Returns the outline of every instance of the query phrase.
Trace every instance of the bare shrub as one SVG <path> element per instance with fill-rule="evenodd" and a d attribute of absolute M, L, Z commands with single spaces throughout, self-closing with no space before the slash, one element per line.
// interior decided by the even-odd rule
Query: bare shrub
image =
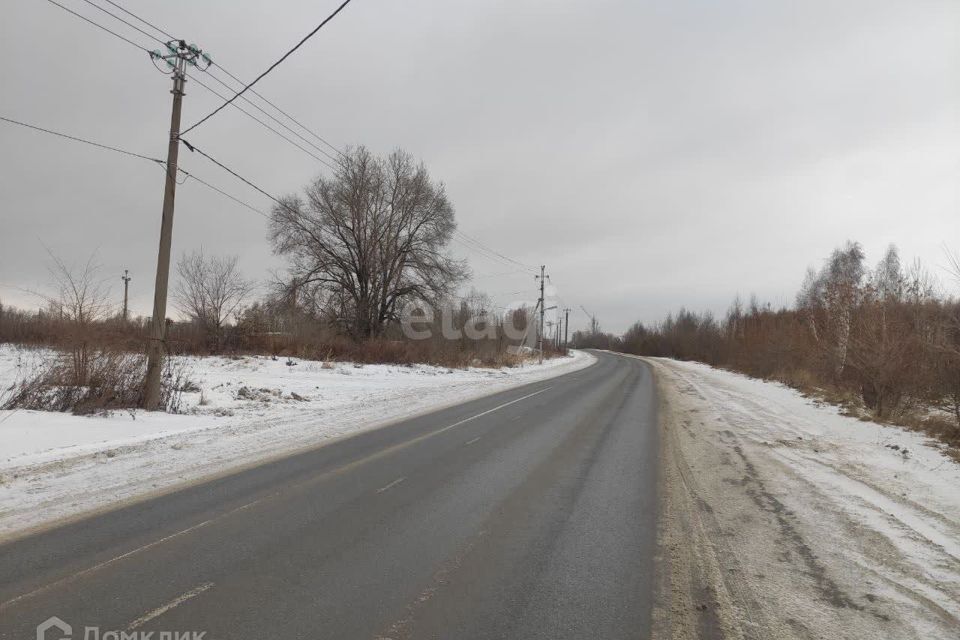
<path fill-rule="evenodd" d="M 132 409 L 140 406 L 143 381 L 146 369 L 146 358 L 143 354 L 104 349 L 93 349 L 87 355 L 88 374 L 85 384 L 80 384 L 75 376 L 72 352 L 57 352 L 16 384 L 3 405 L 4 409 L 26 409 L 63 412 L 85 415 L 123 409 Z M 164 372 L 161 394 L 161 405 L 167 412 L 180 412 L 182 394 L 189 382 L 184 364 L 168 358 Z"/>
<path fill-rule="evenodd" d="M 110 311 L 108 300 L 109 291 L 98 274 L 99 266 L 95 261 L 95 256 L 91 256 L 81 268 L 70 267 L 49 250 L 50 263 L 48 267 L 56 294 L 42 296 L 47 302 L 48 311 L 60 326 L 63 341 L 70 354 L 71 378 L 76 385 L 86 385 L 91 374 L 90 354 L 92 341 L 97 325 L 106 319 Z"/>

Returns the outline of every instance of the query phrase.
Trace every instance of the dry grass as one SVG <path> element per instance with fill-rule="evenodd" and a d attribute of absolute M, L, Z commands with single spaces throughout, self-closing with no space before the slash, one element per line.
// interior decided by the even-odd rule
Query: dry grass
<path fill-rule="evenodd" d="M 140 406 L 142 398 L 142 386 L 146 368 L 146 358 L 142 354 L 106 349 L 91 349 L 86 358 L 86 371 L 77 372 L 74 353 L 58 351 L 54 357 L 42 363 L 33 371 L 26 373 L 21 381 L 13 388 L 3 405 L 4 409 L 27 409 L 75 413 L 80 416 L 117 410 L 133 410 Z M 181 394 L 191 386 L 183 366 L 168 358 L 162 381 L 161 405 L 168 413 L 180 411 Z"/>

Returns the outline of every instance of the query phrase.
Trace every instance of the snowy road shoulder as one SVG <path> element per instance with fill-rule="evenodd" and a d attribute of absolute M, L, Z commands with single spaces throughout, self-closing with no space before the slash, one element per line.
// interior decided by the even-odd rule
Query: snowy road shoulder
<path fill-rule="evenodd" d="M 234 358 L 188 358 L 186 365 L 198 389 L 184 396 L 185 415 L 116 412 L 109 416 L 82 417 L 48 412 L 0 410 L 0 540 L 30 528 L 159 491 L 440 408 L 581 369 L 595 362 L 593 355 L 575 351 L 573 356 L 517 368 L 455 370 L 432 366 L 362 365 L 253 357 Z M 7 388 L 17 375 L 17 365 L 36 358 L 35 353 L 0 344 L 0 387 Z"/>
<path fill-rule="evenodd" d="M 838 415 L 837 409 L 814 402 L 785 387 L 698 364 L 651 358 L 662 400 L 664 510 L 661 519 L 661 540 L 671 559 L 670 581 L 674 637 L 697 637 L 707 627 L 722 637 L 769 638 L 843 637 L 848 638 L 954 638 L 960 623 L 960 466 L 924 435 Z"/>

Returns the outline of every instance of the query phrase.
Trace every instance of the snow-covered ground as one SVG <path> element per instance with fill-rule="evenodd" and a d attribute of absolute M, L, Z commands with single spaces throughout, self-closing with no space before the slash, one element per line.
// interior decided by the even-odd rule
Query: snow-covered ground
<path fill-rule="evenodd" d="M 787 387 L 693 363 L 651 358 L 661 394 L 667 505 L 661 531 L 674 559 L 674 630 L 687 624 L 694 637 L 704 625 L 722 628 L 727 637 L 768 638 L 960 638 L 960 465 L 944 454 L 942 446 L 917 433 L 839 415 L 837 408 L 814 401 Z M 683 584 L 698 573 L 701 586 Z M 682 621 L 693 610 L 695 620 Z"/>
<path fill-rule="evenodd" d="M 362 365 L 253 357 L 182 358 L 189 376 L 201 391 L 184 394 L 183 415 L 118 411 L 108 416 L 83 417 L 49 412 L 0 410 L 0 538 L 44 523 L 159 490 L 448 405 L 583 368 L 595 360 L 590 354 L 575 351 L 573 356 L 515 368 L 457 370 L 428 366 Z M 0 398 L 20 378 L 28 374 L 50 353 L 0 344 Z"/>

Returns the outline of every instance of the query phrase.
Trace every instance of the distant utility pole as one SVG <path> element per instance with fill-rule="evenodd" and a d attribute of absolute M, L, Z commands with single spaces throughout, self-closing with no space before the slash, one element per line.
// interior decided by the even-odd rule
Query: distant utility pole
<path fill-rule="evenodd" d="M 122 317 L 124 322 L 126 323 L 128 319 L 128 286 L 131 279 L 128 274 L 128 270 L 125 269 L 124 274 L 121 279 L 123 280 L 124 284 L 124 294 L 123 309 L 123 313 Z"/>
<path fill-rule="evenodd" d="M 150 54 L 154 61 L 163 60 L 171 71 L 173 78 L 173 99 L 163 202 L 160 240 L 156 275 L 153 311 L 148 349 L 148 362 L 144 393 L 144 407 L 150 411 L 159 408 L 161 389 L 161 377 L 165 352 L 167 297 L 175 197 L 182 99 L 184 95 L 187 65 L 198 66 L 197 61 L 201 60 L 209 66 L 212 60 L 195 45 L 189 45 L 183 40 L 172 40 L 166 44 L 167 54 L 155 51 Z"/>
<path fill-rule="evenodd" d="M 564 329 L 563 344 L 563 348 L 565 352 L 568 345 L 569 321 L 570 308 L 565 308 L 564 310 L 565 316 Z"/>
<path fill-rule="evenodd" d="M 545 279 L 548 277 L 545 273 L 545 265 L 541 265 L 541 272 L 540 276 L 534 276 L 540 280 L 540 292 L 539 303 L 540 313 L 538 339 L 539 363 L 543 363 L 543 348 L 545 301 L 544 297 L 545 285 Z"/>

